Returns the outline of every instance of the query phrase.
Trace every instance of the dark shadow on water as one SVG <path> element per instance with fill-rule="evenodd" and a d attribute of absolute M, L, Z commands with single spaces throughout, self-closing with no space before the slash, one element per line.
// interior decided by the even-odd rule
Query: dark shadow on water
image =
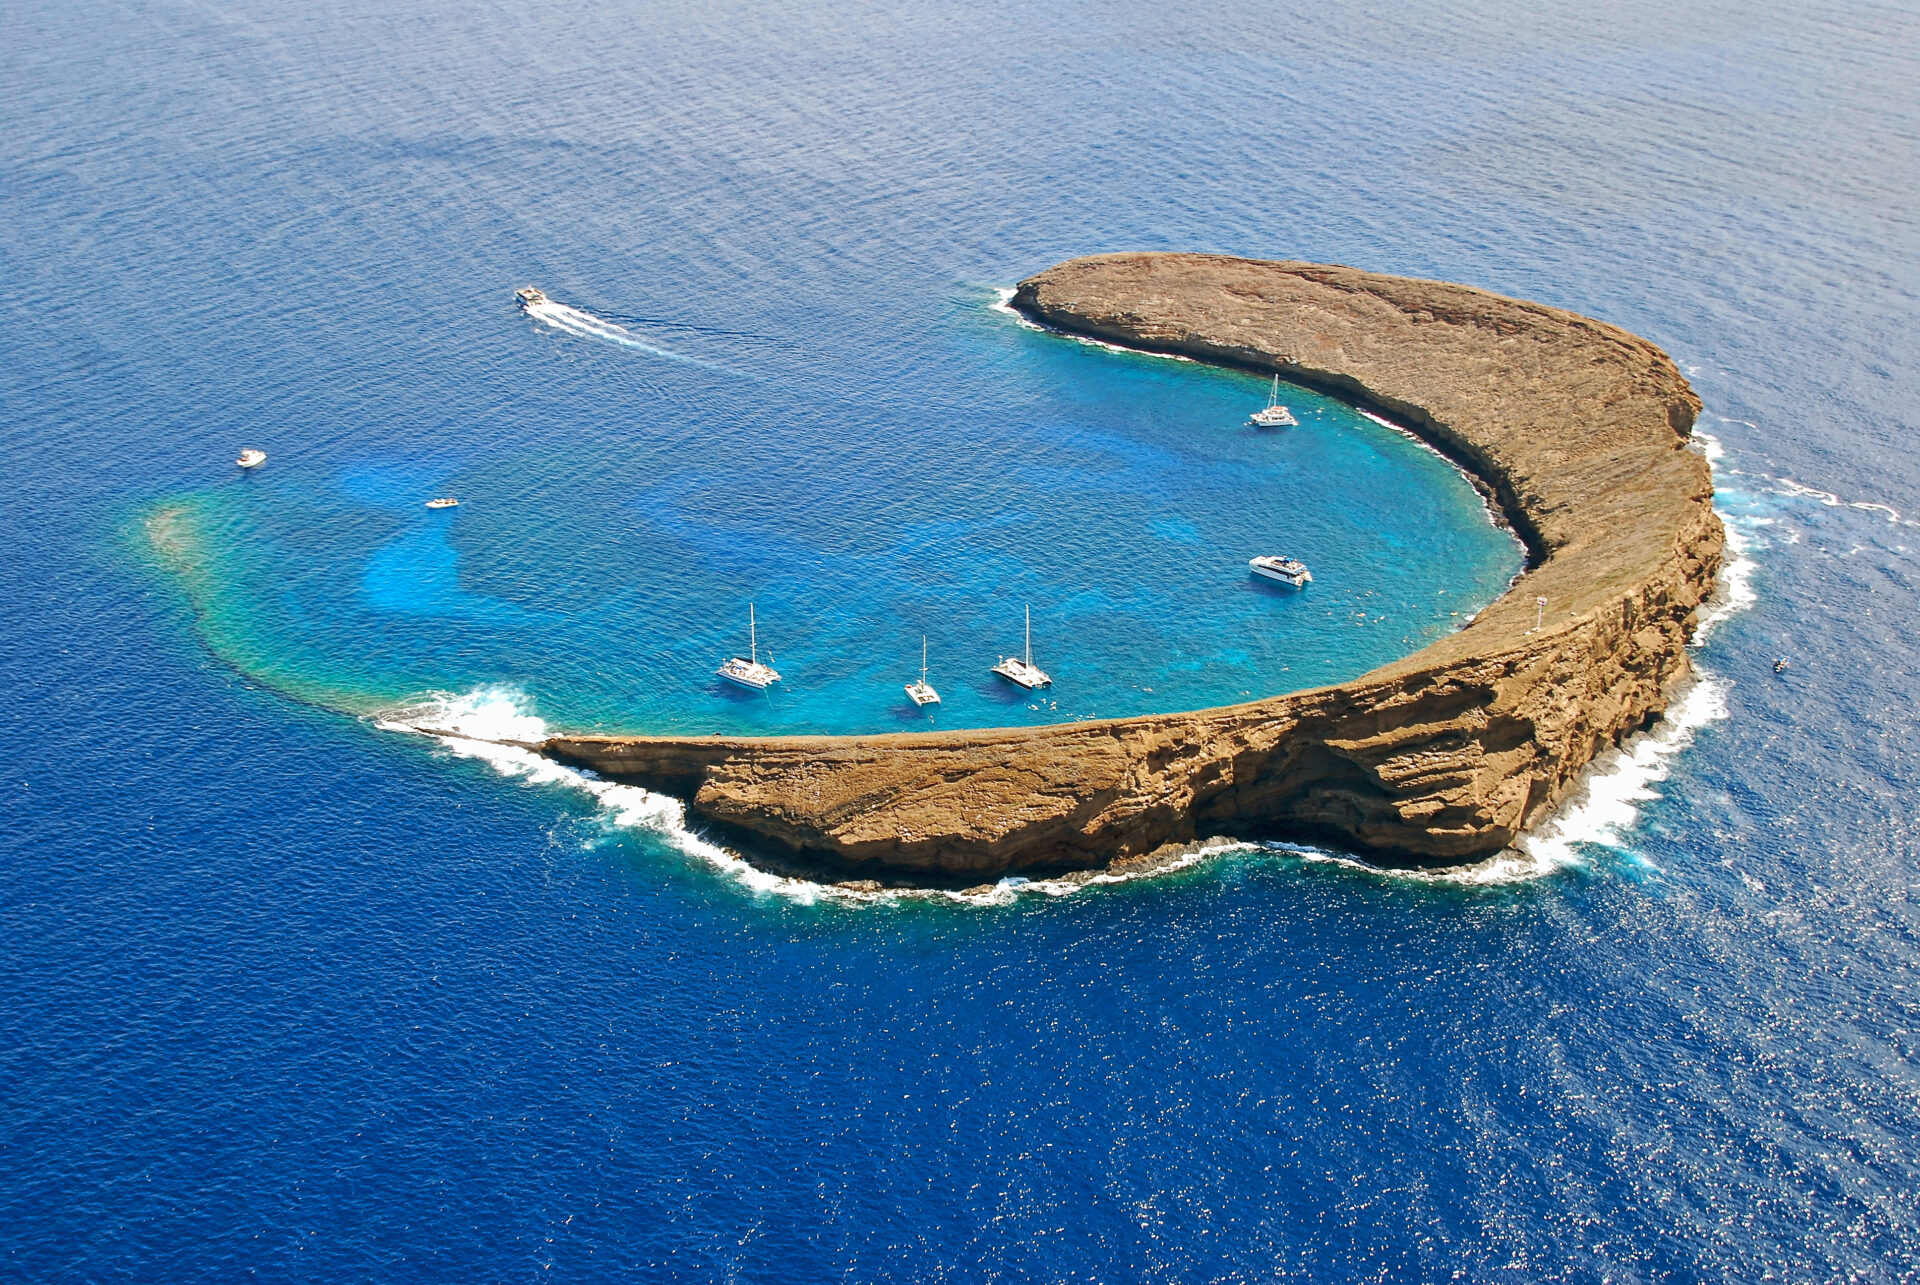
<path fill-rule="evenodd" d="M 1297 588 L 1248 573 L 1244 582 L 1246 589 L 1258 596 L 1277 599 L 1296 600 L 1311 592 L 1310 587 Z"/>
<path fill-rule="evenodd" d="M 984 681 L 969 683 L 970 690 L 989 703 L 1007 707 L 1030 705 L 1036 703 L 1037 693 L 1027 691 L 1004 679 L 990 675 Z M 1044 706 L 1045 702 L 1042 698 L 1039 702 Z"/>
<path fill-rule="evenodd" d="M 773 704 L 771 691 L 755 691 L 724 680 L 715 680 L 708 683 L 704 690 L 710 695 L 738 704 L 765 702 L 769 707 Z"/>

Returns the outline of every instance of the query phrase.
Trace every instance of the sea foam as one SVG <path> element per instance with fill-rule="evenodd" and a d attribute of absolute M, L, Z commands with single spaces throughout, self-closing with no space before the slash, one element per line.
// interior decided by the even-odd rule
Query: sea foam
<path fill-rule="evenodd" d="M 1514 845 L 1480 862 L 1451 867 L 1416 869 L 1377 866 L 1352 855 L 1308 845 L 1215 839 L 1195 846 L 1163 864 L 1139 870 L 1036 879 L 1014 876 L 965 891 L 932 888 L 862 889 L 765 872 L 690 826 L 683 801 L 636 786 L 615 783 L 544 757 L 535 749 L 549 734 L 526 694 L 510 686 L 492 684 L 464 694 L 436 694 L 378 717 L 377 727 L 432 737 L 451 754 L 485 762 L 502 775 L 534 785 L 572 790 L 594 800 L 607 831 L 642 831 L 709 867 L 748 891 L 810 905 L 823 900 L 851 905 L 880 905 L 921 899 L 981 907 L 1008 905 L 1023 896 L 1065 897 L 1096 887 L 1158 877 L 1222 857 L 1285 860 L 1342 867 L 1373 878 L 1410 884 L 1487 887 L 1529 882 L 1587 864 L 1587 848 L 1622 848 L 1644 805 L 1661 797 L 1652 787 L 1670 776 L 1675 757 L 1692 744 L 1700 728 L 1727 717 L 1730 682 L 1695 665 L 1695 677 L 1680 691 L 1659 723 L 1595 760 L 1578 788 L 1554 814 Z M 1703 611 L 1691 648 L 1698 649 L 1717 625 L 1755 602 L 1752 526 L 1765 521 L 1723 513 L 1728 547 L 1714 595 Z M 1699 433 L 1696 444 L 1715 469 L 1723 453 L 1717 439 Z"/>
<path fill-rule="evenodd" d="M 1733 683 L 1696 664 L 1694 677 L 1677 693 L 1659 723 L 1594 760 L 1578 789 L 1548 818 L 1508 849 L 1480 866 L 1506 865 L 1517 877 L 1540 877 L 1585 863 L 1584 847 L 1623 849 L 1644 805 L 1663 796 L 1652 787 L 1671 775 L 1674 757 L 1691 745 L 1700 729 L 1729 715 L 1727 697 Z M 1731 514 L 1716 504 L 1726 532 L 1726 550 L 1713 594 L 1702 610 L 1689 649 L 1697 653 L 1720 624 L 1755 603 L 1753 519 Z M 1696 433 L 1694 442 L 1717 475 L 1724 452 L 1720 442 L 1708 434 Z"/>

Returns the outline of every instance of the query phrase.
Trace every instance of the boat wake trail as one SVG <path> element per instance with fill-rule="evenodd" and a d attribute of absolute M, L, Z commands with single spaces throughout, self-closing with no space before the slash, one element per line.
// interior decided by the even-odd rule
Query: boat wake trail
<path fill-rule="evenodd" d="M 725 366 L 671 350 L 650 342 L 622 326 L 589 313 L 548 299 L 522 305 L 528 316 L 556 330 L 580 337 L 599 340 L 641 352 L 661 359 L 731 374 L 741 373 Z"/>

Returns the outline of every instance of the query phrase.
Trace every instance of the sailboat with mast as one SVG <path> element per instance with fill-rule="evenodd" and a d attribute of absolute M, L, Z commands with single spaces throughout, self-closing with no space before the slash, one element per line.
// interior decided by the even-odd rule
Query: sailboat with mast
<path fill-rule="evenodd" d="M 1286 406 L 1279 403 L 1280 379 L 1277 373 L 1273 378 L 1267 407 L 1252 413 L 1248 422 L 1258 427 L 1267 428 L 1296 425 L 1297 421 Z"/>
<path fill-rule="evenodd" d="M 927 649 L 926 636 L 923 634 L 923 657 L 922 676 L 920 681 L 906 684 L 904 689 L 908 697 L 918 706 L 940 704 L 940 697 L 936 690 L 927 682 Z"/>
<path fill-rule="evenodd" d="M 1029 606 L 1026 611 L 1025 657 L 1004 657 L 992 668 L 992 672 L 1028 690 L 1040 687 L 1051 687 L 1051 677 L 1031 662 L 1031 615 Z"/>
<path fill-rule="evenodd" d="M 750 641 L 750 658 L 731 657 L 716 671 L 717 677 L 762 692 L 780 679 L 780 675 L 770 665 L 759 663 L 757 656 L 757 625 L 754 613 L 754 604 L 749 603 Z"/>

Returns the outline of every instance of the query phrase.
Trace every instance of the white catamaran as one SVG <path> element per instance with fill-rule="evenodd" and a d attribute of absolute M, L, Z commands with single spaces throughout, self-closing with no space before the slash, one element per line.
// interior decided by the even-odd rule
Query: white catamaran
<path fill-rule="evenodd" d="M 1248 422 L 1259 427 L 1276 427 L 1296 425 L 1297 421 L 1286 406 L 1279 403 L 1279 375 L 1274 375 L 1268 403 L 1266 407 L 1251 414 Z"/>
<path fill-rule="evenodd" d="M 1031 663 L 1031 620 L 1029 607 L 1026 612 L 1025 657 L 1003 657 L 1000 662 L 992 668 L 992 672 L 1028 690 L 1040 687 L 1051 687 L 1051 677 Z"/>
<path fill-rule="evenodd" d="M 923 634 L 923 657 L 922 676 L 920 681 L 906 684 L 904 689 L 908 697 L 918 706 L 925 706 L 940 703 L 940 697 L 936 690 L 927 682 L 926 638 Z"/>
<path fill-rule="evenodd" d="M 716 671 L 717 677 L 756 690 L 763 691 L 782 677 L 769 665 L 757 661 L 757 626 L 754 614 L 754 605 L 749 603 L 750 634 L 750 658 L 731 657 Z"/>
<path fill-rule="evenodd" d="M 1312 576 L 1306 565 L 1298 560 L 1284 556 L 1263 555 L 1250 559 L 1249 568 L 1254 575 L 1284 583 L 1299 589 L 1312 581 Z"/>

